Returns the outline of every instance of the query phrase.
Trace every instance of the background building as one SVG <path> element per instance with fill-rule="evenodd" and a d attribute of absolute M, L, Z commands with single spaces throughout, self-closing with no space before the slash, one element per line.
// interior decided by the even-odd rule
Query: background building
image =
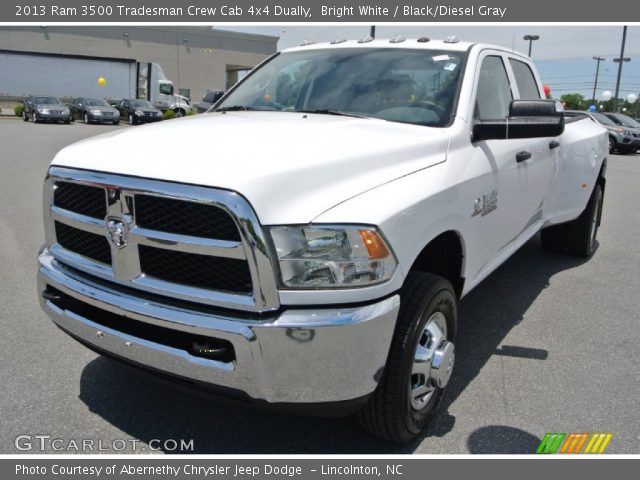
<path fill-rule="evenodd" d="M 207 90 L 226 89 L 232 85 L 247 71 L 276 51 L 277 37 L 219 30 L 198 26 L 75 26 L 71 27 L 57 26 L 0 26 L 0 51 L 13 51 L 135 60 L 139 62 L 152 62 L 160 65 L 168 79 L 174 83 L 176 93 L 180 93 L 198 102 Z M 32 92 L 6 91 L 11 84 L 11 90 L 19 89 L 19 79 L 28 76 L 29 72 L 14 68 L 10 71 L 4 70 L 5 82 L 0 82 L 0 96 L 19 96 L 31 93 L 46 94 L 54 78 L 38 78 L 38 88 Z M 28 82 L 35 82 L 32 76 Z"/>

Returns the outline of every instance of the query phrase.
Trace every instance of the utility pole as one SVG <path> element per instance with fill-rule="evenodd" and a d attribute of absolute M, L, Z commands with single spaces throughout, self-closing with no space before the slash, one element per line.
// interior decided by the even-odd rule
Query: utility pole
<path fill-rule="evenodd" d="M 627 26 L 623 26 L 623 34 L 621 46 L 621 51 L 619 59 L 614 59 L 614 62 L 619 62 L 617 77 L 615 93 L 614 99 L 616 110 L 617 111 L 619 107 L 618 97 L 620 85 L 622 70 L 623 63 L 626 61 L 630 61 L 630 59 L 625 59 L 624 55 L 626 40 Z"/>
<path fill-rule="evenodd" d="M 601 57 L 598 57 L 594 56 L 593 59 L 597 61 L 597 65 L 595 79 L 593 92 L 592 99 L 592 103 L 595 103 L 597 86 L 598 82 L 599 73 L 599 69 L 601 61 L 605 61 L 605 58 Z"/>
<path fill-rule="evenodd" d="M 529 41 L 529 43 L 528 56 L 531 57 L 532 49 L 532 45 L 533 41 L 539 40 L 541 36 L 537 35 L 525 35 L 522 40 Z"/>

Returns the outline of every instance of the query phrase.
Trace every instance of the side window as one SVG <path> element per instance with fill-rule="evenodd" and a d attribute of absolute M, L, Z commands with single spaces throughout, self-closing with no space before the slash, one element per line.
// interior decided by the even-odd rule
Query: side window
<path fill-rule="evenodd" d="M 509 60 L 513 71 L 520 95 L 520 99 L 529 100 L 536 100 L 541 98 L 538 86 L 530 67 L 526 63 L 513 59 Z"/>
<path fill-rule="evenodd" d="M 503 119 L 508 116 L 510 102 L 513 98 L 507 73 L 503 62 L 501 56 L 487 56 L 483 60 L 479 76 L 478 86 L 476 94 L 476 103 L 474 117 L 480 120 L 490 120 Z"/>

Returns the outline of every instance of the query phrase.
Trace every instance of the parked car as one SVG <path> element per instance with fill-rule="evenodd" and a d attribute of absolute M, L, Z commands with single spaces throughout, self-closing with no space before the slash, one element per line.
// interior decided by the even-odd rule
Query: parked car
<path fill-rule="evenodd" d="M 143 123 L 157 122 L 164 119 L 162 111 L 152 105 L 149 101 L 137 99 L 122 99 L 116 107 L 120 114 L 121 118 L 127 118 L 129 125 L 137 125 Z"/>
<path fill-rule="evenodd" d="M 63 122 L 68 125 L 71 120 L 71 114 L 69 108 L 64 105 L 58 98 L 51 96 L 28 95 L 23 102 L 23 113 L 22 117 L 24 121 L 32 120 L 34 123 L 43 122 Z"/>
<path fill-rule="evenodd" d="M 566 118 L 560 103 L 547 99 L 532 59 L 504 47 L 464 42 L 400 38 L 295 47 L 272 57 L 239 83 L 212 112 L 165 125 L 95 137 L 63 148 L 52 161 L 44 185 L 45 244 L 39 253 L 38 289 L 41 306 L 60 329 L 94 350 L 169 378 L 223 395 L 283 409 L 332 414 L 358 413 L 362 426 L 372 434 L 400 443 L 415 440 L 435 414 L 456 366 L 456 331 L 466 326 L 458 321 L 459 301 L 540 231 L 542 247 L 548 251 L 588 258 L 595 253 L 606 183 L 607 129 L 587 118 Z M 495 329 L 491 318 L 483 318 L 485 333 Z M 527 289 L 527 268 L 518 281 Z M 486 302 L 504 301 L 500 294 Z"/>
<path fill-rule="evenodd" d="M 633 135 L 634 138 L 640 139 L 640 123 L 628 116 L 624 114 L 620 113 L 604 113 L 610 119 L 617 125 L 624 128 L 628 132 Z M 639 145 L 634 151 L 638 151 L 640 147 Z"/>
<path fill-rule="evenodd" d="M 568 111 L 564 113 L 568 117 L 578 117 L 582 116 L 587 117 L 598 123 L 608 130 L 609 138 L 609 152 L 613 153 L 617 151 L 621 154 L 631 153 L 636 151 L 640 146 L 640 131 L 636 132 L 627 127 L 623 127 L 617 124 L 606 114 L 597 112 L 573 111 Z"/>
<path fill-rule="evenodd" d="M 201 101 L 197 105 L 197 112 L 202 113 L 206 111 L 214 104 L 226 93 L 222 90 L 209 90 L 203 97 Z"/>
<path fill-rule="evenodd" d="M 85 124 L 94 123 L 111 123 L 118 126 L 120 119 L 120 114 L 118 110 L 110 105 L 106 100 L 80 97 L 73 100 L 69 106 L 71 113 L 73 119 L 83 120 Z"/>

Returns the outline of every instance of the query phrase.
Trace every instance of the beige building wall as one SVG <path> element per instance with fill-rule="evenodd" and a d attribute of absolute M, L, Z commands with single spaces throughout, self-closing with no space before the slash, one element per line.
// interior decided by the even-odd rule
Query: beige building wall
<path fill-rule="evenodd" d="M 192 100 L 197 103 L 208 89 L 226 89 L 227 72 L 239 69 L 250 69 L 276 51 L 277 37 L 213 30 L 209 27 L 182 27 L 160 26 L 147 27 L 119 26 L 91 26 L 69 27 L 56 26 L 38 27 L 0 27 L 0 50 L 8 50 L 133 59 L 142 62 L 157 62 L 176 87 L 176 93 L 181 89 L 189 89 Z"/>

